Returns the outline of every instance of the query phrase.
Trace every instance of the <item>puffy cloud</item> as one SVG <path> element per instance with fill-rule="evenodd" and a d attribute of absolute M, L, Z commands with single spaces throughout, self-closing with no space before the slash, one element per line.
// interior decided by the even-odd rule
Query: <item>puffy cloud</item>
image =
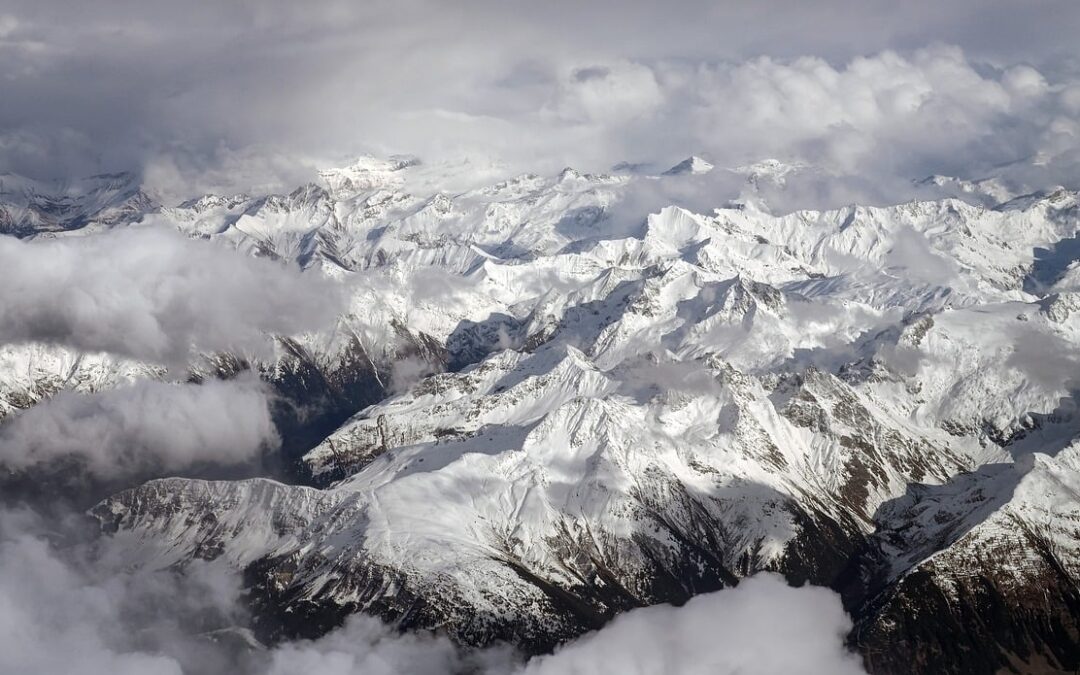
<path fill-rule="evenodd" d="M 15 0 L 0 42 L 7 105 L 0 114 L 0 168 L 43 176 L 140 167 L 157 188 L 188 195 L 209 189 L 288 188 L 311 175 L 310 166 L 339 163 L 360 152 L 413 152 L 428 160 L 465 155 L 498 159 L 509 171 L 558 169 L 569 164 L 596 171 L 624 159 L 668 162 L 702 151 L 722 165 L 775 155 L 835 163 L 846 170 L 929 173 L 959 168 L 972 171 L 1037 154 L 1063 157 L 1077 147 L 1069 104 L 1078 64 L 1068 59 L 1080 14 L 1070 0 L 929 2 L 817 2 L 718 3 L 692 0 L 677 7 L 645 2 L 523 3 L 482 0 L 451 8 L 434 2 L 329 2 L 301 11 L 285 1 L 185 4 L 107 0 L 90 8 Z M 1048 170 L 1049 175 L 1069 177 L 1077 158 Z M 955 44 L 958 48 L 923 49 L 927 44 Z"/>
<path fill-rule="evenodd" d="M 606 66 L 598 66 L 575 68 L 560 81 L 556 91 L 553 112 L 570 123 L 586 123 L 593 122 L 605 125 L 624 123 L 649 115 L 664 103 L 664 94 L 652 69 L 640 64 L 621 62 Z"/>
<path fill-rule="evenodd" d="M 423 673 L 483 672 L 489 675 L 709 675 L 819 673 L 854 675 L 864 672 L 857 657 L 845 649 L 844 637 L 851 626 L 837 595 L 823 588 L 791 588 L 779 577 L 765 574 L 745 580 L 736 588 L 696 597 L 681 607 L 659 606 L 628 611 L 600 630 L 566 644 L 552 655 L 537 657 L 520 666 L 511 664 L 507 651 L 462 652 L 443 639 L 428 635 L 394 635 L 376 621 L 358 616 L 345 627 L 318 641 L 288 644 L 271 651 L 268 673 L 317 672 L 329 675 L 376 675 L 400 672 Z"/>
<path fill-rule="evenodd" d="M 849 172 L 854 170 L 884 144 L 898 144 L 894 151 L 907 155 L 927 153 L 944 143 L 954 151 L 958 145 L 988 132 L 988 120 L 1007 111 L 1011 99 L 996 80 L 980 76 L 958 49 L 932 49 L 917 51 L 910 59 L 892 52 L 854 59 L 839 69 L 819 58 L 803 57 L 787 64 L 763 57 L 741 65 L 706 70 L 695 81 L 695 87 L 704 94 L 702 104 L 692 115 L 704 136 L 711 128 L 718 131 L 709 138 L 715 145 L 735 143 L 748 160 L 758 153 L 795 155 L 799 159 L 823 163 Z"/>
<path fill-rule="evenodd" d="M 657 673 L 688 675 L 733 675 L 744 673 L 763 675 L 786 675 L 790 673 L 829 673 L 836 675 L 864 673 L 857 657 L 845 650 L 843 640 L 851 625 L 837 596 L 824 588 L 791 588 L 779 577 L 763 575 L 745 580 L 733 589 L 695 597 L 682 607 L 661 606 L 636 610 L 624 614 L 599 631 L 567 645 L 550 656 L 536 659 L 525 666 L 521 675 L 651 675 Z"/>
<path fill-rule="evenodd" d="M 4 282 L 0 287 L 0 342 L 13 343 L 33 341 L 64 345 L 87 351 L 100 351 L 177 366 L 184 364 L 194 351 L 258 352 L 268 349 L 267 333 L 290 334 L 326 326 L 333 320 L 341 304 L 336 285 L 314 275 L 306 274 L 269 260 L 251 258 L 214 244 L 189 240 L 171 231 L 145 228 L 132 228 L 83 237 L 28 241 L 0 237 L 0 269 L 4 269 Z"/>
<path fill-rule="evenodd" d="M 1020 96 L 1038 97 L 1047 92 L 1049 88 L 1047 81 L 1039 72 L 1030 66 L 1018 65 L 1006 70 L 1002 78 L 1002 83 L 1008 91 Z"/>
<path fill-rule="evenodd" d="M 71 523 L 46 522 L 28 511 L 0 510 L 0 671 L 7 673 L 37 673 L 55 675 L 176 675 L 186 672 L 236 672 L 236 664 L 244 659 L 241 653 L 227 650 L 197 635 L 201 630 L 242 620 L 235 575 L 209 564 L 195 564 L 182 574 L 170 571 L 132 570 L 118 559 L 104 563 L 114 551 L 101 551 L 84 544 L 54 545 L 59 532 L 69 533 Z"/>
<path fill-rule="evenodd" d="M 274 649 L 260 670 L 268 675 L 290 675 L 294 673 L 318 673 L 322 675 L 396 675 L 400 673 L 415 675 L 450 675 L 456 673 L 485 673 L 489 675 L 509 675 L 514 669 L 513 653 L 509 649 L 495 648 L 485 651 L 470 651 L 459 648 L 444 637 L 425 633 L 401 633 L 371 617 L 357 616 L 350 619 L 345 626 L 316 641 L 287 643 Z"/>
<path fill-rule="evenodd" d="M 784 61 L 764 56 L 744 62 L 692 65 L 678 62 L 653 65 L 663 94 L 652 124 L 633 128 L 614 116 L 597 125 L 596 132 L 609 140 L 606 146 L 656 157 L 671 153 L 674 147 L 696 148 L 723 165 L 732 166 L 772 156 L 824 167 L 843 176 L 863 173 L 916 179 L 933 172 L 977 176 L 1007 162 L 1030 159 L 1041 153 L 1061 154 L 1066 147 L 1051 147 L 1048 137 L 1064 106 L 1065 83 L 1050 85 L 1038 71 L 1026 66 L 1000 72 L 984 69 L 955 47 L 934 47 L 903 54 L 890 51 L 855 58 L 839 66 L 816 56 Z"/>
<path fill-rule="evenodd" d="M 0 663 L 7 672 L 32 672 L 109 674 L 182 673 L 178 663 L 166 657 L 144 652 L 113 653 L 95 632 L 102 618 L 95 609 L 110 602 L 107 597 L 80 596 L 84 591 L 80 585 L 59 562 L 49 556 L 46 541 L 33 540 L 24 542 L 6 543 L 0 553 L 0 564 L 5 573 L 1 592 L 3 601 L 0 622 L 4 637 Z M 73 621 L 65 620 L 58 626 L 48 617 L 32 616 L 36 609 L 50 602 L 72 609 Z M 70 591 L 75 597 L 37 594 L 48 588 Z M 85 600 L 89 606 L 79 606 Z"/>
<path fill-rule="evenodd" d="M 200 385 L 144 381 L 88 395 L 64 391 L 0 424 L 0 465 L 19 470 L 71 457 L 82 461 L 89 472 L 97 476 L 112 477 L 138 475 L 147 471 L 174 471 L 198 464 L 235 465 L 255 459 L 263 450 L 276 446 L 279 439 L 271 417 L 264 385 L 251 376 L 229 381 L 212 380 Z"/>

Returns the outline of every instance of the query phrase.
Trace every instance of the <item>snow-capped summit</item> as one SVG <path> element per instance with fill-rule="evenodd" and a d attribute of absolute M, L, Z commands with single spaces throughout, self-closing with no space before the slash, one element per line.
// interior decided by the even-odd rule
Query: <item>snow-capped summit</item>
<path fill-rule="evenodd" d="M 974 180 L 969 180 L 951 176 L 931 175 L 915 183 L 919 186 L 935 188 L 935 194 L 942 196 L 951 196 L 975 201 L 981 205 L 990 208 L 1003 204 L 1017 197 L 1016 193 L 997 177 L 990 177 Z"/>
<path fill-rule="evenodd" d="M 707 173 L 713 169 L 714 165 L 697 156 L 692 156 L 675 165 L 663 172 L 663 175 L 673 176 L 678 175 L 695 175 Z"/>
<path fill-rule="evenodd" d="M 786 162 L 775 159 L 765 159 L 754 163 L 735 167 L 731 171 L 737 174 L 744 176 L 747 182 L 752 188 L 757 189 L 768 183 L 776 187 L 783 187 L 791 176 L 804 172 L 816 170 L 809 165 L 801 162 Z"/>
<path fill-rule="evenodd" d="M 347 167 L 326 169 L 319 172 L 319 177 L 336 197 L 346 197 L 376 188 L 388 188 L 400 186 L 404 180 L 400 172 L 410 167 L 419 166 L 421 162 L 418 157 L 403 155 L 392 156 L 386 159 L 378 158 L 369 155 L 361 157 Z"/>

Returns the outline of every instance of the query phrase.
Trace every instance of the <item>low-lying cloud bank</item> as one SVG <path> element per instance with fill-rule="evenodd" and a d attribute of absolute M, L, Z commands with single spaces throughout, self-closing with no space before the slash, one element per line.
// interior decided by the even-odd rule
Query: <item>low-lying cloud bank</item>
<path fill-rule="evenodd" d="M 370 617 L 355 616 L 343 627 L 318 640 L 287 643 L 268 649 L 259 646 L 241 626 L 245 620 L 237 575 L 212 563 L 198 563 L 177 571 L 132 570 L 107 540 L 58 548 L 50 540 L 64 527 L 42 521 L 26 511 L 0 511 L 0 672 L 96 675 L 177 675 L 181 673 L 364 675 L 445 675 L 468 672 L 489 675 L 709 675 L 819 673 L 842 675 L 862 673 L 857 657 L 845 650 L 842 639 L 851 626 L 836 595 L 821 588 L 792 588 L 777 576 L 763 575 L 745 580 L 736 588 L 694 598 L 683 607 L 660 606 L 631 611 L 604 628 L 568 644 L 554 654 L 522 662 L 510 649 L 463 650 L 444 638 L 425 633 L 402 634 Z"/>
<path fill-rule="evenodd" d="M 265 385 L 251 375 L 228 381 L 210 380 L 200 385 L 140 381 L 111 390 L 87 394 L 64 391 L 0 424 L 0 467 L 24 469 L 69 458 L 79 460 L 87 472 L 99 477 L 116 478 L 149 472 L 174 472 L 197 464 L 234 465 L 256 459 L 261 452 L 274 448 L 280 441 L 272 419 Z"/>
<path fill-rule="evenodd" d="M 216 244 L 191 240 L 177 233 L 157 228 L 129 228 L 89 236 L 31 241 L 0 237 L 0 264 L 5 280 L 0 286 L 0 343 L 38 342 L 61 345 L 84 351 L 106 352 L 181 368 L 197 352 L 265 353 L 269 348 L 268 334 L 292 334 L 330 325 L 342 305 L 338 287 L 324 278 L 299 271 L 273 261 L 250 257 Z"/>
<path fill-rule="evenodd" d="M 288 644 L 270 651 L 267 672 L 274 675 L 308 672 L 324 675 L 379 675 L 395 673 L 434 675 L 456 672 L 480 672 L 493 675 L 788 675 L 792 673 L 829 673 L 833 675 L 856 675 L 864 672 L 857 657 L 845 649 L 843 640 L 851 625 L 838 597 L 826 588 L 791 588 L 781 577 L 765 574 L 745 580 L 736 588 L 695 597 L 682 607 L 665 605 L 630 611 L 600 630 L 567 644 L 551 655 L 534 658 L 523 664 L 510 664 L 508 651 L 462 652 L 440 637 L 390 634 L 382 624 L 365 617 L 355 617 L 341 629 L 318 641 Z"/>
<path fill-rule="evenodd" d="M 85 543 L 56 547 L 51 540 L 79 529 L 78 523 L 44 521 L 29 511 L 0 510 L 0 672 L 33 675 L 167 675 L 232 672 L 244 655 L 198 634 L 206 627 L 242 620 L 235 576 L 213 565 L 199 564 L 188 568 L 185 574 L 130 569 L 130 561 L 109 558 L 112 551 Z"/>
<path fill-rule="evenodd" d="M 742 581 L 736 588 L 694 597 L 682 607 L 660 606 L 631 611 L 615 619 L 611 624 L 564 647 L 551 656 L 534 659 L 521 671 L 523 675 L 648 675 L 673 672 L 682 675 L 732 675 L 751 673 L 758 675 L 787 675 L 791 673 L 829 673 L 833 675 L 853 675 L 863 672 L 859 659 L 844 648 L 843 639 L 852 626 L 837 595 L 821 587 L 792 588 L 779 576 L 764 574 Z"/>

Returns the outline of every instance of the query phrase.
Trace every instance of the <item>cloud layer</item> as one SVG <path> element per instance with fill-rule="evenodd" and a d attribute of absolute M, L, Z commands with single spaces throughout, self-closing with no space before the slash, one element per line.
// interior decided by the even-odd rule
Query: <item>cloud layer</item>
<path fill-rule="evenodd" d="M 86 470 L 97 476 L 114 477 L 139 474 L 149 470 L 171 472 L 198 464 L 235 465 L 257 458 L 260 453 L 277 445 L 279 439 L 270 412 L 264 385 L 251 376 L 231 381 L 210 380 L 201 385 L 139 381 L 130 385 L 87 395 L 64 391 L 0 424 L 0 465 L 20 470 L 64 458 L 77 458 L 85 462 Z"/>
<path fill-rule="evenodd" d="M 228 351 L 246 353 L 267 351 L 269 333 L 292 334 L 330 325 L 341 305 L 336 286 L 320 277 L 304 274 L 272 261 L 252 258 L 210 243 L 193 241 L 167 230 L 135 228 L 84 237 L 29 241 L 0 237 L 0 269 L 4 269 L 4 283 L 0 285 L 0 343 L 39 342 L 62 345 L 85 351 L 102 351 L 178 367 L 185 364 L 194 352 Z"/>
<path fill-rule="evenodd" d="M 681 675 L 735 675 L 748 672 L 760 675 L 786 675 L 792 673 L 829 673 L 833 675 L 855 675 L 863 672 L 858 658 L 844 650 L 843 639 L 851 625 L 836 594 L 821 588 L 792 588 L 777 576 L 762 575 L 745 580 L 735 589 L 697 596 L 681 607 L 662 606 L 629 611 L 598 632 L 586 636 L 562 648 L 553 655 L 533 660 L 523 670 L 521 675 L 649 675 L 657 673 L 677 673 Z"/>
<path fill-rule="evenodd" d="M 314 166 L 339 163 L 362 151 L 417 153 L 429 160 L 467 155 L 510 171 L 557 169 L 569 164 L 596 171 L 621 160 L 674 161 L 697 151 L 725 166 L 775 155 L 883 175 L 985 170 L 1004 162 L 1049 157 L 1048 181 L 1074 170 L 1080 93 L 1073 41 L 1080 28 L 1080 8 L 1068 0 L 907 2 L 684 2 L 677 7 L 650 2 L 526 3 L 479 0 L 452 7 L 429 0 L 321 3 L 317 11 L 281 1 L 184 4 L 109 0 L 86 7 L 16 0 L 0 19 L 0 67 L 9 103 L 0 114 L 0 168 L 37 176 L 141 168 L 155 188 L 174 193 L 288 187 L 312 178 Z"/>
<path fill-rule="evenodd" d="M 47 523 L 28 511 L 0 510 L 0 672 L 63 675 L 180 675 L 185 672 L 214 673 L 237 672 L 236 663 L 244 655 L 197 634 L 206 628 L 242 620 L 235 576 L 211 564 L 196 564 L 181 575 L 167 571 L 130 570 L 130 562 L 108 558 L 115 553 L 106 546 L 102 551 L 79 543 L 58 548 L 52 543 L 70 524 Z"/>
<path fill-rule="evenodd" d="M 314 671 L 323 675 L 379 675 L 405 672 L 428 675 L 456 672 L 481 672 L 490 675 L 690 675 L 788 675 L 792 673 L 829 673 L 833 675 L 856 675 L 864 673 L 858 657 L 846 650 L 843 639 L 851 626 L 838 597 L 826 589 L 789 587 L 781 577 L 764 574 L 743 581 L 736 588 L 695 597 L 682 607 L 659 606 L 628 611 L 603 628 L 564 645 L 552 655 L 535 658 L 522 665 L 513 664 L 507 651 L 462 652 L 440 637 L 421 635 L 397 635 L 369 617 L 355 617 L 344 627 L 319 640 L 288 644 L 271 651 L 266 672 L 272 675 Z"/>

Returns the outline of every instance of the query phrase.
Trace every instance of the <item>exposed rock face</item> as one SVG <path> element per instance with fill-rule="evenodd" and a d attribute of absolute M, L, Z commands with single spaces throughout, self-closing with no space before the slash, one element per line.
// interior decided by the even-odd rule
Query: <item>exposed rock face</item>
<path fill-rule="evenodd" d="M 871 596 L 863 601 L 863 616 L 853 635 L 875 672 L 911 672 L 911 660 L 926 672 L 948 672 L 1018 670 L 1072 671 L 1080 667 L 1080 594 L 1077 589 L 1080 512 L 1076 501 L 1077 473 L 1080 445 L 1074 441 L 1055 455 L 1027 455 L 1012 464 L 989 465 L 939 486 L 913 486 L 909 493 L 882 508 L 879 529 L 871 540 L 871 555 L 864 558 L 863 571 L 869 573 Z"/>
<path fill-rule="evenodd" d="M 850 638 L 873 672 L 982 672 L 1079 668 L 1080 494 L 1076 374 L 1080 373 L 1080 321 L 1075 321 L 1075 260 L 1069 258 L 1078 216 L 1076 195 L 1057 195 L 984 208 L 953 199 L 774 216 L 761 209 L 730 208 L 705 216 L 671 206 L 631 224 L 615 219 L 611 206 L 646 180 L 684 180 L 678 176 L 526 176 L 458 195 L 409 193 L 407 177 L 424 166 L 402 158 L 358 163 L 288 195 L 203 199 L 146 214 L 144 220 L 328 274 L 355 289 L 350 312 L 330 334 L 278 338 L 274 360 L 254 364 L 219 354 L 197 378 L 254 368 L 282 394 L 277 415 L 297 482 L 156 480 L 108 498 L 92 511 L 109 532 L 121 532 L 144 564 L 167 565 L 220 556 L 244 570 L 263 637 L 320 634 L 356 611 L 372 612 L 407 627 L 440 627 L 468 644 L 507 640 L 539 652 L 639 605 L 685 600 L 765 569 L 841 591 L 857 625 Z M 8 352 L 21 363 L 0 373 L 4 411 L 27 407 L 60 387 L 111 386 L 125 377 L 153 376 L 152 368 L 25 348 Z M 781 170 L 772 164 L 746 170 L 760 180 Z"/>

